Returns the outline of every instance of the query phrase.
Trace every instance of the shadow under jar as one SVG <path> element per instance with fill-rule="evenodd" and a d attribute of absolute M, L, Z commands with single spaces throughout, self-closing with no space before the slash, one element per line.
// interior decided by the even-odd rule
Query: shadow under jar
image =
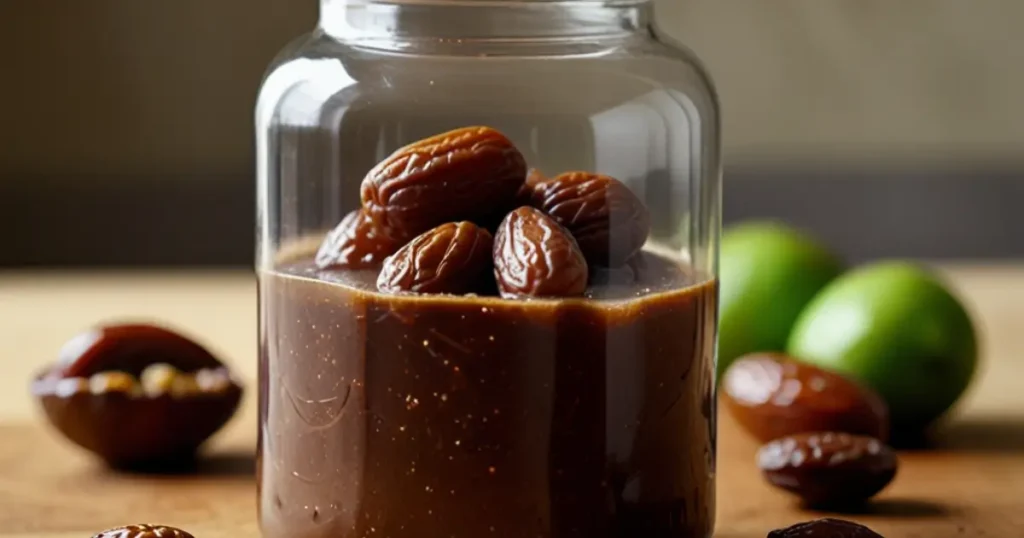
<path fill-rule="evenodd" d="M 322 1 L 320 26 L 284 51 L 265 77 L 257 108 L 259 332 L 260 348 L 259 517 L 265 538 L 703 537 L 713 532 L 715 455 L 714 387 L 720 194 L 718 105 L 708 76 L 689 52 L 663 42 L 651 24 L 651 5 L 642 1 Z M 373 167 L 409 143 L 466 126 L 489 126 L 509 139 L 529 167 L 548 179 L 573 170 L 617 178 L 646 209 L 650 228 L 643 249 L 613 268 L 590 262 L 585 292 L 569 297 L 502 297 L 495 287 L 468 294 L 379 292 L 380 258 L 359 266 L 318 268 L 316 253 L 327 234 L 362 203 L 359 188 Z M 624 235 L 609 233 L 608 252 L 622 252 Z M 495 232 L 494 221 L 478 224 Z"/>

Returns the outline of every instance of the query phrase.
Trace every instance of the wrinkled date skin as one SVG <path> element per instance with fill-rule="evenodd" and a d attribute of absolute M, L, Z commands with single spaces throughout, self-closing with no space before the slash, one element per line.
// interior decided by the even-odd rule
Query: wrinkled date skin
<path fill-rule="evenodd" d="M 125 469 L 164 468 L 190 460 L 198 447 L 232 417 L 241 399 L 243 389 L 227 372 L 226 367 L 202 346 L 172 331 L 151 325 L 131 324 L 105 326 L 82 333 L 66 343 L 57 364 L 33 381 L 32 388 L 50 422 L 69 440 L 98 456 L 112 467 Z M 168 364 L 185 375 L 202 370 L 226 372 L 224 382 L 215 389 L 193 391 L 186 394 L 144 394 L 137 379 L 147 367 L 156 364 Z M 96 384 L 104 377 L 123 380 L 118 384 Z"/>
<path fill-rule="evenodd" d="M 546 181 L 538 182 L 533 188 L 533 205 L 551 216 L 573 234 L 589 264 L 617 267 L 642 248 L 647 239 L 650 228 L 649 214 L 645 206 L 625 184 L 609 176 L 586 172 L 567 172 Z"/>
<path fill-rule="evenodd" d="M 109 529 L 101 532 L 93 536 L 93 538 L 195 538 L 191 534 L 183 530 L 173 527 L 161 525 L 135 524 Z"/>
<path fill-rule="evenodd" d="M 799 523 L 786 528 L 774 530 L 768 534 L 766 538 L 884 538 L 883 536 L 860 524 L 850 521 L 832 518 L 823 518 L 816 520 Z"/>
<path fill-rule="evenodd" d="M 487 127 L 467 127 L 428 138 L 400 149 L 373 168 L 364 179 L 361 186 L 363 209 L 394 239 L 404 241 L 443 223 L 464 220 L 483 222 L 510 206 L 525 181 L 526 165 L 523 155 L 502 133 Z"/>
<path fill-rule="evenodd" d="M 494 245 L 494 272 L 501 295 L 507 298 L 527 296 L 538 297 L 569 297 L 582 295 L 587 287 L 588 268 L 585 258 L 572 236 L 553 219 L 535 208 L 521 207 L 508 215 L 499 227 Z"/>
<path fill-rule="evenodd" d="M 761 447 L 757 455 L 757 464 L 770 484 L 798 495 L 808 506 L 825 507 L 840 507 L 860 504 L 878 493 L 891 482 L 897 472 L 897 457 L 893 450 L 876 438 L 829 432 L 799 434 L 775 440 Z"/>
<path fill-rule="evenodd" d="M 493 287 L 492 264 L 493 238 L 488 231 L 470 222 L 447 223 L 423 233 L 407 244 L 386 260 L 377 280 L 378 289 L 385 292 L 401 292 L 461 294 L 481 292 Z"/>
<path fill-rule="evenodd" d="M 799 361 L 780 353 L 753 353 L 737 359 L 723 375 L 721 388 L 725 404 L 738 423 L 760 441 L 765 442 L 796 433 L 820 431 L 834 431 L 871 436 L 885 440 L 888 433 L 888 411 L 884 402 L 876 393 L 848 378 Z"/>
<path fill-rule="evenodd" d="M 366 212 L 360 209 L 351 212 L 326 236 L 315 257 L 315 263 L 319 269 L 363 269 L 377 267 L 401 246 L 389 237 L 367 216 Z"/>

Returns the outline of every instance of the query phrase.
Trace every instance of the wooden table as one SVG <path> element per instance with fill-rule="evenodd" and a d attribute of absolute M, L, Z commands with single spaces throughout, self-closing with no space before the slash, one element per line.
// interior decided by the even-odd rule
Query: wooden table
<path fill-rule="evenodd" d="M 249 390 L 239 416 L 212 442 L 210 460 L 198 476 L 131 477 L 108 473 L 42 425 L 26 389 L 31 374 L 53 358 L 64 339 L 99 320 L 156 319 L 194 335 L 228 360 L 254 388 L 256 366 L 255 293 L 252 276 L 244 272 L 114 274 L 0 273 L 0 359 L 3 365 L 0 377 L 0 538 L 86 537 L 103 528 L 131 522 L 158 522 L 184 527 L 200 538 L 257 537 L 252 453 L 255 440 L 255 393 Z M 1024 264 L 1001 266 L 941 266 L 974 312 L 982 332 L 983 362 L 979 377 L 940 440 L 940 448 L 903 453 L 900 474 L 868 513 L 848 516 L 863 521 L 888 537 L 1024 537 L 1024 303 Z M 752 459 L 755 446 L 724 414 L 720 425 L 718 538 L 761 538 L 768 530 L 822 515 L 799 511 L 789 498 L 768 488 L 757 477 Z"/>

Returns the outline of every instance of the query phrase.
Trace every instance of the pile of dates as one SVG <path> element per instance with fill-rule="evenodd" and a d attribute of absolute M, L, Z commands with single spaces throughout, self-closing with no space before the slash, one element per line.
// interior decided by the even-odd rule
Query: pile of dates
<path fill-rule="evenodd" d="M 581 296 L 586 290 L 591 269 L 624 267 L 646 242 L 649 231 L 649 215 L 645 206 L 625 185 L 613 177 L 589 172 L 568 172 L 548 179 L 527 166 L 524 156 L 507 137 L 490 127 L 465 127 L 422 140 L 399 149 L 370 170 L 361 183 L 361 207 L 350 213 L 326 236 L 314 259 L 320 270 L 381 268 L 376 285 L 381 292 L 396 293 L 500 295 L 504 298 Z"/>
<path fill-rule="evenodd" d="M 878 394 L 846 377 L 777 353 L 754 353 L 737 359 L 725 373 L 722 380 L 723 403 L 742 427 L 763 444 L 757 455 L 758 467 L 770 484 L 799 496 L 808 507 L 845 509 L 861 504 L 883 490 L 895 477 L 898 462 L 895 451 L 886 444 L 889 431 L 888 409 Z"/>

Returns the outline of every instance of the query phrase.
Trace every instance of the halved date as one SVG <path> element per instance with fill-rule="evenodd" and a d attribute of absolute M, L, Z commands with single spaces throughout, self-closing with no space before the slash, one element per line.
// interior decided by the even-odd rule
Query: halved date
<path fill-rule="evenodd" d="M 493 239 L 490 233 L 470 222 L 447 223 L 432 229 L 420 235 L 386 259 L 377 282 L 378 289 L 387 292 L 406 292 L 462 294 L 481 291 L 493 286 L 491 272 Z"/>
<path fill-rule="evenodd" d="M 234 415 L 244 390 L 224 364 L 196 342 L 171 330 L 148 324 L 118 324 L 91 329 L 73 338 L 62 350 L 58 362 L 33 380 L 31 387 L 49 420 L 68 440 L 97 455 L 112 467 L 123 469 L 165 469 L 192 461 L 198 448 Z"/>
<path fill-rule="evenodd" d="M 521 207 L 509 214 L 498 228 L 494 246 L 494 272 L 501 295 L 508 298 L 524 296 L 545 297 L 567 297 L 583 295 L 587 285 L 588 269 L 587 263 L 573 236 L 549 216 L 534 208 Z"/>
<path fill-rule="evenodd" d="M 372 169 L 364 179 L 361 186 L 362 204 L 368 215 L 394 239 L 404 241 L 443 223 L 464 220 L 479 222 L 485 221 L 511 204 L 525 180 L 526 166 L 524 157 L 508 138 L 490 127 L 467 127 L 428 138 L 399 149 Z"/>
<path fill-rule="evenodd" d="M 616 179 L 606 175 L 578 171 L 564 173 L 545 181 L 539 182 L 532 188 L 532 205 L 544 211 L 572 233 L 589 263 L 613 267 L 621 265 L 641 248 L 646 241 L 650 230 L 650 223 L 648 210 L 626 185 Z"/>
<path fill-rule="evenodd" d="M 194 538 L 191 534 L 181 529 L 164 525 L 134 524 L 108 529 L 97 534 L 92 538 Z"/>
<path fill-rule="evenodd" d="M 379 266 L 386 257 L 394 253 L 400 245 L 389 237 L 384 232 L 362 209 L 351 212 L 326 236 L 315 257 L 316 266 L 321 269 L 361 269 Z"/>

